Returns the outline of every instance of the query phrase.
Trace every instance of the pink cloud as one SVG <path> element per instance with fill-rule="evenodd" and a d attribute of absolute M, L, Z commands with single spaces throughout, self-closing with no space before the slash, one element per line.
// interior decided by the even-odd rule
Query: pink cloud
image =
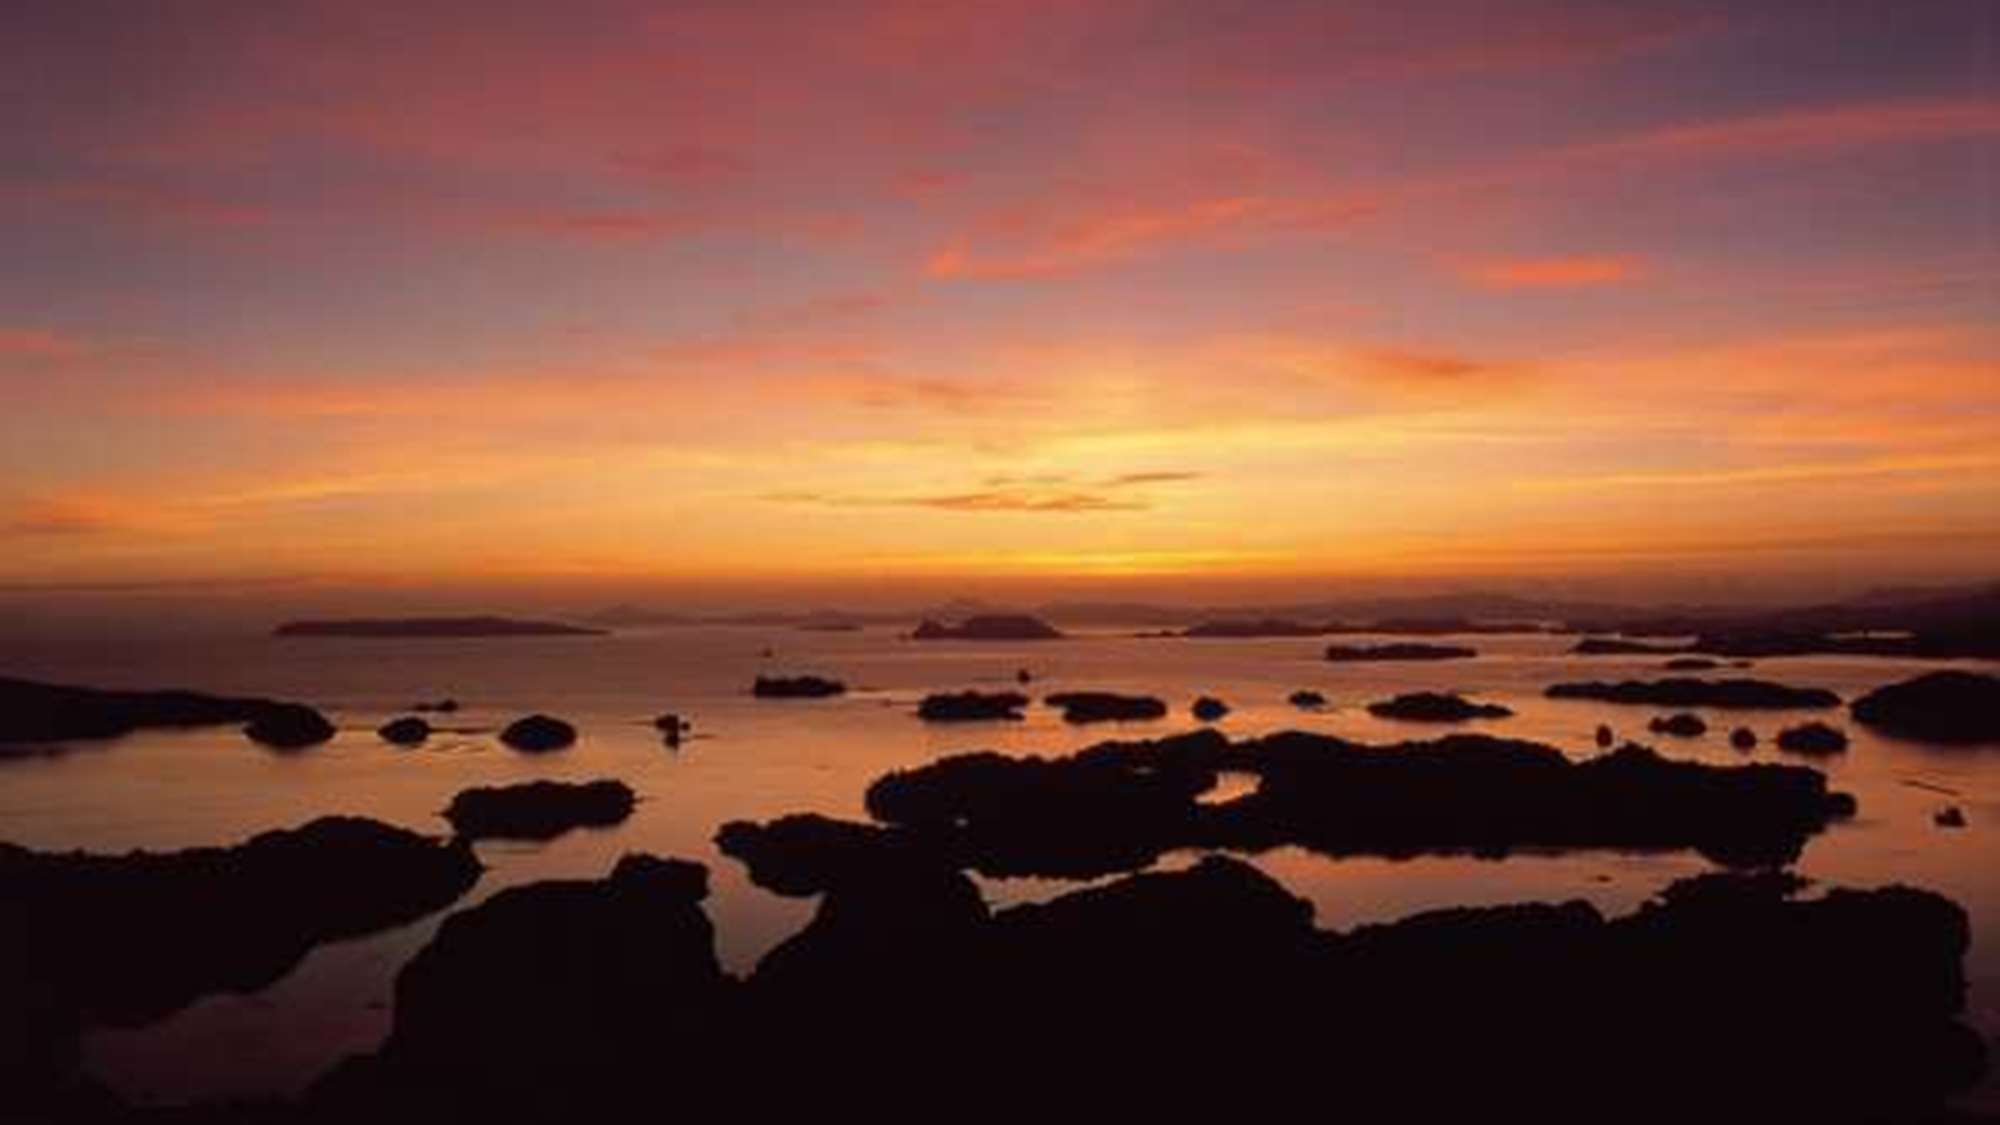
<path fill-rule="evenodd" d="M 933 253 L 925 264 L 925 274 L 937 279 L 1017 279 L 1059 276 L 1120 263 L 1167 250 L 1206 243 L 1218 244 L 1285 231 L 1320 231 L 1361 220 L 1376 211 L 1372 201 L 1338 199 L 1284 199 L 1251 195 L 1213 197 L 1155 206 L 1103 204 L 1068 214 L 1037 215 L 1005 210 L 992 215 L 974 232 L 961 234 Z"/>
<path fill-rule="evenodd" d="M 1599 286 L 1629 282 L 1639 277 L 1643 271 L 1635 260 L 1627 257 L 1575 256 L 1565 257 L 1518 259 L 1488 262 L 1466 267 L 1460 272 L 1466 279 L 1483 286 L 1501 289 L 1569 288 Z"/>

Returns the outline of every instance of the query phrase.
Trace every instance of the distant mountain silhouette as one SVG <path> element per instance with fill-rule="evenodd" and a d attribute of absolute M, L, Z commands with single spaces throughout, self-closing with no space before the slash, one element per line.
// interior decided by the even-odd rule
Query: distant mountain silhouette
<path fill-rule="evenodd" d="M 493 616 L 464 616 L 460 617 L 430 617 L 306 620 L 286 622 L 273 629 L 274 636 L 287 637 L 414 638 L 567 636 L 602 635 L 606 630 L 554 622 L 524 620 Z"/>
<path fill-rule="evenodd" d="M 922 621 L 910 635 L 913 640 L 971 640 L 1012 641 L 1061 639 L 1063 634 L 1042 620 L 1026 614 L 987 614 L 967 617 L 955 625 L 929 618 Z"/>

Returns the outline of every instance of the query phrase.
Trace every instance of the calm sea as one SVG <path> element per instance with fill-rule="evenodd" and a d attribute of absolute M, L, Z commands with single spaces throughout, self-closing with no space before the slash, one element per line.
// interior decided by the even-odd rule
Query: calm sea
<path fill-rule="evenodd" d="M 1547 683 L 1585 677 L 1661 676 L 1657 658 L 1566 657 L 1564 637 L 1465 637 L 1479 659 L 1438 664 L 1327 665 L 1313 640 L 1154 640 L 1106 633 L 1047 643 L 911 643 L 885 628 L 846 634 L 719 626 L 628 632 L 599 637 L 480 640 L 287 640 L 248 635 L 0 641 L 0 674 L 113 687 L 182 687 L 294 699 L 320 706 L 342 729 L 331 743 L 296 755 L 265 752 L 228 729 L 148 734 L 44 756 L 0 760 L 0 838 L 36 848 L 107 851 L 228 843 L 327 813 L 353 813 L 442 834 L 439 812 L 459 788 L 544 777 L 624 779 L 643 795 L 637 814 L 617 829 L 575 832 L 545 845 L 482 844 L 487 873 L 459 909 L 508 886 L 553 877 L 597 877 L 629 850 L 707 862 L 722 958 L 738 972 L 807 920 L 813 903 L 759 891 L 710 842 L 722 821 L 808 811 L 861 818 L 863 788 L 880 773 L 966 749 L 1059 753 L 1103 739 L 1188 730 L 1187 706 L 1197 694 L 1217 694 L 1235 709 L 1219 726 L 1234 736 L 1298 727 L 1381 741 L 1438 734 L 1439 728 L 1372 720 L 1360 705 L 1406 689 L 1456 689 L 1514 707 L 1516 717 L 1460 727 L 1547 741 L 1577 756 L 1590 755 L 1599 722 L 1639 738 L 1654 710 L 1542 699 Z M 256 995 L 210 997 L 152 1027 L 89 1033 L 88 1067 L 130 1098 L 165 1102 L 296 1089 L 345 1054 L 371 1049 L 387 1031 L 394 973 L 434 931 L 442 914 L 385 934 L 319 947 L 290 976 Z M 1937 890 L 1964 904 L 1974 919 L 1972 1020 L 1992 1039 L 2000 1035 L 2000 748 L 1944 749 L 1887 740 L 1848 723 L 1850 752 L 1815 764 L 1860 800 L 1860 816 L 1811 841 L 1799 870 L 1830 885 L 1905 883 Z M 1595 852 L 1479 859 L 1332 860 L 1285 848 L 1254 860 L 1317 907 L 1318 925 L 1338 929 L 1446 905 L 1586 898 L 1608 912 L 1627 912 L 1673 879 L 1708 869 L 1699 856 Z M 1034 673 L 1033 692 L 1085 687 L 1160 694 L 1175 710 L 1160 722 L 1076 729 L 1036 706 L 1025 723 L 930 727 L 913 716 L 926 691 L 1010 685 L 1021 667 Z M 1853 695 L 1934 666 L 1905 661 L 1821 657 L 1762 661 L 1751 675 Z M 1649 740 L 1671 754 L 1725 763 L 1744 759 L 1725 742 L 1730 727 L 1749 724 L 1765 739 L 1753 760 L 1781 760 L 1769 738 L 1800 713 L 1710 713 L 1707 737 Z M 450 695 L 464 701 L 449 733 L 414 751 L 382 744 L 372 730 L 416 701 Z M 498 745 L 495 728 L 533 710 L 575 721 L 583 736 L 568 752 L 529 757 Z M 822 701 L 753 701 L 747 687 L 758 672 L 812 672 L 842 677 L 856 691 Z M 993 903 L 1048 897 L 1070 885 L 1036 879 L 986 882 Z M 675 751 L 663 747 L 649 720 L 666 709 L 691 717 L 697 735 Z M 1306 686 L 1323 691 L 1334 706 L 1321 714 L 1296 711 L 1284 698 Z M 1947 802 L 1962 807 L 1971 825 L 1955 832 L 1934 827 L 1932 814 Z M 1990 1081 L 1972 1101 L 2000 1109 L 2000 1082 Z M 1784 949 L 1744 949 L 1743 957 L 1784 957 Z"/>

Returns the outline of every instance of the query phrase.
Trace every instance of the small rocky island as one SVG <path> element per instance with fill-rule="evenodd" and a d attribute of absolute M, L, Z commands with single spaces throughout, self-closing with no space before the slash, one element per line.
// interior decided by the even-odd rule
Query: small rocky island
<path fill-rule="evenodd" d="M 1475 719 L 1493 719 L 1511 717 L 1513 710 L 1501 705 L 1471 701 L 1455 693 L 1423 691 L 1398 695 L 1391 699 L 1372 703 L 1367 706 L 1368 713 L 1380 718 L 1425 722 L 1460 722 Z"/>
<path fill-rule="evenodd" d="M 1326 660 L 1338 663 L 1408 661 L 1430 661 L 1474 658 L 1477 650 L 1461 646 L 1408 642 L 1374 645 L 1330 645 L 1323 654 Z"/>
<path fill-rule="evenodd" d="M 605 635 L 607 630 L 556 622 L 525 620 L 494 616 L 448 616 L 403 618 L 298 620 L 281 624 L 273 630 L 273 636 L 293 638 L 373 638 L 377 639 L 499 637 L 573 636 Z"/>
<path fill-rule="evenodd" d="M 1935 672 L 1876 689 L 1853 703 L 1851 710 L 1856 721 L 1897 737 L 1952 744 L 2000 743 L 2000 677 L 1964 671 L 1952 670 Z"/>
<path fill-rule="evenodd" d="M 1709 707 L 1731 709 L 1815 709 L 1839 706 L 1840 700 L 1834 692 L 1817 688 L 1801 688 L 1753 679 L 1705 680 L 1690 678 L 1668 678 L 1655 681 L 1624 681 L 1615 683 L 1596 681 L 1559 683 L 1546 688 L 1545 695 L 1553 699 L 1577 699 L 1627 705 L 1649 705 L 1669 707 Z"/>
<path fill-rule="evenodd" d="M 460 837 L 472 840 L 492 838 L 547 840 L 579 827 L 603 827 L 623 822 L 632 813 L 637 795 L 625 784 L 612 778 L 579 783 L 542 780 L 502 787 L 475 787 L 458 792 L 443 814 Z"/>
<path fill-rule="evenodd" d="M 1063 639 L 1064 634 L 1039 618 L 1023 614 L 992 614 L 972 616 L 955 625 L 931 619 L 924 619 L 909 636 L 914 640 L 1018 641 Z"/>

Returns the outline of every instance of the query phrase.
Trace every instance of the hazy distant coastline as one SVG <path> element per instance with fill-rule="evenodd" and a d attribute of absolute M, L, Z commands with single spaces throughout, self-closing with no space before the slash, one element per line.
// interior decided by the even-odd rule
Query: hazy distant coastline
<path fill-rule="evenodd" d="M 276 627 L 272 635 L 282 637 L 407 638 L 566 636 L 604 635 L 608 630 L 556 622 L 516 619 L 494 616 L 456 617 L 357 618 L 288 621 Z"/>

